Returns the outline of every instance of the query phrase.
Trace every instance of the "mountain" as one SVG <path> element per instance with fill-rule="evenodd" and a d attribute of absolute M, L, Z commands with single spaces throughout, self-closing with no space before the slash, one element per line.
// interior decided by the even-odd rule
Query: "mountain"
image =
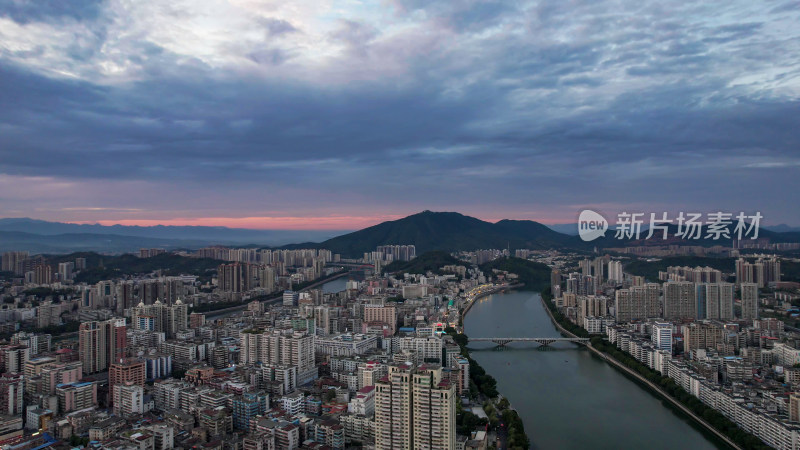
<path fill-rule="evenodd" d="M 433 250 L 455 251 L 498 248 L 540 248 L 563 247 L 586 248 L 585 244 L 576 237 L 556 232 L 537 222 L 521 220 L 502 220 L 496 223 L 488 222 L 454 212 L 438 212 L 425 211 L 400 219 L 383 223 L 324 241 L 317 245 L 348 257 L 360 257 L 365 252 L 374 251 L 378 245 L 405 244 L 415 244 L 418 255 Z"/>
<path fill-rule="evenodd" d="M 133 226 L 115 225 L 107 226 L 96 224 L 77 224 L 45 221 L 26 218 L 6 218 L 0 220 L 0 232 L 19 232 L 47 236 L 69 234 L 111 235 L 184 241 L 189 240 L 200 241 L 205 244 L 256 244 L 272 246 L 281 245 L 293 242 L 323 240 L 347 231 L 325 230 L 260 230 L 222 227 L 198 226 Z"/>
<path fill-rule="evenodd" d="M 401 219 L 386 222 L 358 231 L 333 238 L 318 244 L 309 243 L 293 245 L 287 248 L 314 247 L 326 248 L 347 257 L 360 257 L 365 252 L 374 251 L 377 246 L 395 244 L 415 244 L 418 255 L 433 250 L 455 251 L 483 249 L 523 248 L 534 249 L 569 249 L 590 252 L 594 247 L 601 248 L 647 245 L 691 245 L 710 246 L 719 245 L 729 247 L 733 244 L 730 239 L 706 239 L 707 231 L 705 226 L 701 228 L 702 239 L 684 240 L 674 236 L 677 231 L 677 225 L 669 225 L 668 240 L 658 239 L 662 235 L 658 231 L 653 238 L 646 240 L 648 224 L 643 224 L 640 240 L 615 238 L 615 226 L 611 227 L 603 237 L 590 242 L 584 242 L 577 236 L 558 232 L 543 224 L 528 220 L 504 220 L 494 223 L 484 221 L 454 212 L 438 212 L 425 211 Z M 761 227 L 758 237 L 767 238 L 771 242 L 800 242 L 800 232 L 778 233 Z M 728 227 L 729 234 L 733 235 L 734 224 Z"/>
<path fill-rule="evenodd" d="M 0 252 L 25 250 L 33 254 L 38 253 L 66 253 L 78 251 L 91 251 L 107 253 L 115 253 L 134 252 L 143 247 L 171 249 L 182 248 L 198 248 L 208 244 L 203 241 L 147 238 L 106 234 L 71 233 L 52 235 L 43 235 L 13 231 L 0 231 Z"/>
<path fill-rule="evenodd" d="M 637 245 L 719 245 L 731 247 L 731 239 L 713 239 L 682 240 L 674 237 L 677 227 L 670 225 L 669 240 L 658 239 L 659 234 L 646 241 L 646 223 L 642 228 L 641 240 L 620 240 L 615 238 L 615 228 L 608 229 L 605 237 L 589 242 L 582 241 L 578 236 L 561 233 L 535 221 L 506 219 L 495 223 L 488 222 L 454 212 L 437 212 L 425 211 L 398 220 L 386 222 L 354 232 L 338 236 L 336 231 L 276 230 L 258 230 L 195 226 L 112 226 L 71 224 L 27 219 L 0 219 L 0 252 L 12 250 L 27 250 L 33 253 L 67 253 L 77 251 L 94 251 L 104 253 L 134 252 L 143 247 L 154 247 L 168 249 L 184 248 L 191 249 L 212 245 L 275 247 L 279 245 L 286 249 L 301 248 L 326 248 L 345 257 L 359 257 L 380 245 L 401 244 L 415 244 L 418 255 L 432 250 L 455 251 L 485 249 L 564 249 L 591 251 L 594 247 L 603 248 Z M 767 238 L 771 242 L 800 242 L 800 231 L 777 232 L 761 227 L 759 237 Z"/>
<path fill-rule="evenodd" d="M 578 235 L 578 228 L 577 223 L 567 223 L 563 224 L 551 224 L 546 226 L 555 231 L 565 234 L 574 236 Z"/>
<path fill-rule="evenodd" d="M 485 273 L 490 274 L 496 269 L 501 271 L 505 271 L 518 275 L 517 281 L 523 283 L 525 287 L 532 290 L 541 291 L 550 286 L 551 276 L 551 268 L 545 264 L 514 257 L 502 257 L 480 265 L 480 269 Z"/>
<path fill-rule="evenodd" d="M 785 224 L 780 224 L 778 225 L 769 225 L 762 227 L 765 229 L 774 232 L 782 233 L 789 232 L 800 232 L 800 227 L 792 226 Z"/>

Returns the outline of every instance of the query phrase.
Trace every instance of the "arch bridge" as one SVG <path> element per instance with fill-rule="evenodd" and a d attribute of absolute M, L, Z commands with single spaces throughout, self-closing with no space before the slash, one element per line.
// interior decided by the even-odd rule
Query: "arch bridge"
<path fill-rule="evenodd" d="M 519 337 L 490 337 L 488 338 L 469 338 L 469 342 L 491 342 L 499 346 L 504 346 L 512 342 L 534 342 L 544 346 L 548 346 L 556 342 L 569 342 L 586 345 L 590 340 L 587 338 L 541 338 Z"/>

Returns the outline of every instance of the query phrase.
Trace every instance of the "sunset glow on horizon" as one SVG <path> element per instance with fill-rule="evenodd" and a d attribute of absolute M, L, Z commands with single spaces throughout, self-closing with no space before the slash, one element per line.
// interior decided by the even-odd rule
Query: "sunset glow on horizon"
<path fill-rule="evenodd" d="M 97 224 L 107 226 L 119 225 L 148 227 L 157 226 L 202 226 L 236 228 L 259 230 L 334 230 L 349 231 L 361 229 L 376 225 L 383 222 L 401 219 L 407 215 L 376 215 L 374 216 L 311 216 L 307 217 L 297 216 L 251 217 L 215 217 L 160 219 L 151 219 L 89 220 L 85 221 L 75 220 L 65 221 L 65 223 L 82 224 Z M 549 220 L 531 218 L 522 220 L 533 220 L 545 224 L 553 224 L 568 223 L 569 219 L 561 221 L 553 219 Z M 483 220 L 495 223 L 503 218 L 492 218 L 476 217 Z"/>

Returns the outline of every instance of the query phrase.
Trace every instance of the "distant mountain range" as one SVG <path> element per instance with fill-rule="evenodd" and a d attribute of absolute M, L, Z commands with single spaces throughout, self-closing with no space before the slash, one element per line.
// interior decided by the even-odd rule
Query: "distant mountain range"
<path fill-rule="evenodd" d="M 656 239 L 660 234 L 649 240 L 645 240 L 647 227 L 643 227 L 640 240 L 616 239 L 614 226 L 606 232 L 605 237 L 586 243 L 577 236 L 577 224 L 572 225 L 575 234 L 566 234 L 534 221 L 526 220 L 503 220 L 493 223 L 453 212 L 437 212 L 425 211 L 398 220 L 386 222 L 361 230 L 333 238 L 318 244 L 293 244 L 290 248 L 309 246 L 325 248 L 348 257 L 358 257 L 380 245 L 397 244 L 415 244 L 418 255 L 433 250 L 454 251 L 484 249 L 522 248 L 535 249 L 566 249 L 590 251 L 596 248 L 624 247 L 631 245 L 665 245 L 669 244 L 711 246 L 716 245 L 731 246 L 731 239 L 710 239 L 684 240 L 674 237 L 678 226 L 669 226 L 669 240 Z M 761 228 L 759 237 L 769 238 L 771 242 L 800 242 L 800 232 L 781 233 Z M 700 235 L 705 236 L 707 231 L 703 228 Z"/>
<path fill-rule="evenodd" d="M 654 239 L 634 241 L 616 239 L 614 229 L 609 229 L 604 237 L 591 242 L 584 242 L 576 235 L 577 225 L 573 225 L 573 233 L 563 233 L 537 222 L 528 220 L 503 220 L 493 223 L 453 212 L 438 212 L 425 211 L 398 220 L 385 222 L 357 231 L 337 236 L 337 231 L 274 230 L 258 230 L 195 226 L 123 226 L 81 225 L 26 219 L 0 219 L 0 252 L 11 250 L 27 250 L 33 253 L 67 253 L 77 251 L 93 251 L 105 253 L 133 252 L 142 247 L 179 248 L 193 249 L 209 245 L 219 245 L 294 248 L 325 248 L 347 257 L 359 257 L 380 245 L 403 244 L 415 244 L 418 255 L 433 250 L 456 251 L 469 251 L 479 249 L 527 248 L 532 249 L 569 249 L 589 251 L 595 248 L 622 247 L 628 245 L 654 245 L 675 244 L 731 246 L 731 241 L 704 239 L 686 241 L 675 238 L 666 241 Z M 800 233 L 784 226 L 787 232 L 779 232 L 762 227 L 759 234 L 773 242 L 800 242 Z M 676 232 L 676 226 L 670 226 L 670 237 Z M 642 239 L 647 235 L 643 226 Z"/>
<path fill-rule="evenodd" d="M 44 221 L 27 218 L 0 218 L 0 251 L 25 250 L 35 253 L 65 253 L 82 250 L 113 253 L 134 251 L 142 247 L 158 247 L 167 249 L 182 248 L 197 248 L 208 245 L 237 245 L 278 246 L 301 241 L 317 241 L 326 239 L 344 232 L 333 230 L 261 230 L 200 226 L 129 226 L 117 225 L 107 226 L 96 224 L 76 224 Z"/>
<path fill-rule="evenodd" d="M 551 229 L 558 232 L 569 235 L 576 236 L 578 235 L 578 227 L 577 223 L 568 223 L 564 224 L 550 224 L 545 226 Z"/>
<path fill-rule="evenodd" d="M 781 233 L 794 232 L 800 232 L 800 227 L 791 226 L 784 224 L 780 224 L 778 225 L 769 225 L 762 227 L 770 231 Z"/>

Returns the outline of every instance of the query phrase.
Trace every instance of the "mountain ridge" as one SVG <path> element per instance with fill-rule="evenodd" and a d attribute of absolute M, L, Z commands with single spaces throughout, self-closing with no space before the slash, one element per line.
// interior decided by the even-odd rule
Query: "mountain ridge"
<path fill-rule="evenodd" d="M 329 239 L 318 246 L 347 257 L 361 257 L 363 253 L 373 251 L 380 245 L 391 245 L 414 244 L 418 255 L 432 250 L 458 251 L 469 251 L 484 248 L 548 248 L 552 246 L 582 248 L 588 247 L 579 238 L 554 231 L 546 226 L 534 221 L 506 219 L 493 223 L 455 212 L 435 212 L 428 210 L 396 220 L 384 222 L 364 229 Z"/>
<path fill-rule="evenodd" d="M 263 230 L 217 226 L 201 226 L 155 225 L 151 226 L 123 225 L 78 224 L 63 222 L 54 222 L 28 218 L 0 218 L 0 232 L 20 232 L 45 236 L 72 234 L 112 235 L 144 238 L 193 240 L 209 242 L 270 245 L 274 246 L 287 244 L 292 242 L 327 239 L 334 236 L 348 232 L 350 230 Z"/>

